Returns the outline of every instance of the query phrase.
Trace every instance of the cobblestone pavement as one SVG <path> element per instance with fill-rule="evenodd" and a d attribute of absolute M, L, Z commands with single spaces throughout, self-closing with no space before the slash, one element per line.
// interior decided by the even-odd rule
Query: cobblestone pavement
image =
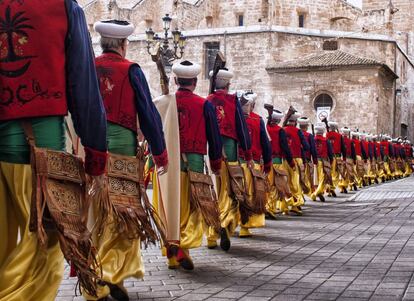
<path fill-rule="evenodd" d="M 389 183 L 366 189 L 356 194 L 341 195 L 335 199 L 329 198 L 326 203 L 307 202 L 304 217 L 281 217 L 275 221 L 267 221 L 266 228 L 254 230 L 254 237 L 247 239 L 232 238 L 232 249 L 227 254 L 220 250 L 208 250 L 205 246 L 191 252 L 197 269 L 192 272 L 168 270 L 164 259 L 157 248 L 147 249 L 144 253 L 146 275 L 144 280 L 129 280 L 125 282 L 132 300 L 305 300 L 414 300 L 414 218 L 414 177 Z M 84 300 L 73 296 L 75 281 L 66 277 L 62 285 L 56 300 Z"/>

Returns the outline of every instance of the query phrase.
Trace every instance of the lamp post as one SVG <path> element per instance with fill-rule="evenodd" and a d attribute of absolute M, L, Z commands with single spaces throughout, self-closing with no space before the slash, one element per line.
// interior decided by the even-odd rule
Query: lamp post
<path fill-rule="evenodd" d="M 167 14 L 162 18 L 163 24 L 163 38 L 156 34 L 150 27 L 146 32 L 147 40 L 147 52 L 150 54 L 151 47 L 156 43 L 160 42 L 160 53 L 162 58 L 163 64 L 166 69 L 171 70 L 172 62 L 183 57 L 185 45 L 186 38 L 182 34 L 177 28 L 171 31 L 172 41 L 172 48 L 170 48 L 169 34 L 171 25 L 172 18 Z"/>

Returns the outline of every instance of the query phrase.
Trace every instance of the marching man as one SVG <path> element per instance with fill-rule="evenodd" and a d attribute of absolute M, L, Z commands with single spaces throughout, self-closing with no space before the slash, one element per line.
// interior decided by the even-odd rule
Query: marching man
<path fill-rule="evenodd" d="M 364 182 L 365 170 L 364 165 L 364 161 L 366 161 L 366 155 L 365 150 L 362 146 L 362 144 L 360 140 L 359 141 L 360 133 L 358 132 L 352 132 L 351 135 L 353 139 L 352 140 L 354 144 L 356 156 L 355 171 L 355 172 L 357 176 L 357 186 L 361 188 L 363 186 Z"/>
<path fill-rule="evenodd" d="M 318 154 L 318 164 L 317 168 L 318 180 L 318 187 L 312 195 L 312 200 L 316 201 L 317 196 L 321 202 L 325 202 L 324 192 L 331 192 L 332 182 L 331 170 L 330 166 L 333 161 L 333 152 L 331 144 L 329 140 L 323 136 L 325 131 L 325 126 L 321 125 L 317 125 L 315 128 L 315 135 L 316 133 L 315 141 Z"/>
<path fill-rule="evenodd" d="M 316 170 L 315 166 L 317 166 L 318 160 L 318 156 L 315 143 L 314 135 L 308 132 L 309 128 L 310 122 L 309 118 L 305 117 L 300 117 L 298 120 L 299 127 L 309 145 L 310 149 L 307 151 L 303 150 L 304 154 L 303 155 L 304 175 L 303 179 L 306 190 L 304 190 L 304 194 L 305 192 L 310 198 L 315 189 L 314 186 L 314 174 Z"/>
<path fill-rule="evenodd" d="M 245 118 L 239 101 L 235 94 L 229 94 L 230 81 L 234 74 L 226 69 L 220 69 L 217 75 L 215 85 L 216 91 L 207 97 L 207 100 L 214 106 L 223 142 L 223 149 L 225 156 L 224 160 L 227 160 L 227 164 L 232 165 L 239 165 L 238 148 L 240 147 L 243 151 L 246 157 L 246 161 L 252 161 L 251 149 L 251 141 Z M 221 228 L 220 234 L 210 227 L 207 240 L 208 248 L 216 248 L 218 236 L 220 235 L 220 246 L 224 251 L 228 251 L 230 247 L 230 239 L 239 223 L 239 207 L 237 201 L 230 196 L 229 192 L 231 188 L 228 169 L 225 162 L 223 161 L 220 174 L 217 178 L 219 185 L 219 201 Z M 213 75 L 211 71 L 210 77 Z"/>
<path fill-rule="evenodd" d="M 382 135 L 380 145 L 382 149 L 382 160 L 384 168 L 383 167 L 382 182 L 392 179 L 393 176 L 391 170 L 390 163 L 391 165 L 391 160 L 392 148 L 389 142 L 390 137 L 387 135 Z"/>
<path fill-rule="evenodd" d="M 95 30 L 101 35 L 100 44 L 104 53 L 96 59 L 96 66 L 101 92 L 107 114 L 107 138 L 109 152 L 114 154 L 133 157 L 137 156 L 138 127 L 145 137 L 150 147 L 153 159 L 161 175 L 168 170 L 168 158 L 160 116 L 153 103 L 148 85 L 144 74 L 139 66 L 125 58 L 127 51 L 127 37 L 134 32 L 134 26 L 125 21 L 110 20 L 95 23 Z M 96 237 L 96 244 L 100 261 L 102 265 L 103 275 L 102 279 L 106 285 L 102 287 L 98 293 L 98 300 L 110 295 L 117 300 L 128 300 L 128 295 L 123 283 L 125 279 L 131 277 L 142 278 L 144 274 L 144 268 L 140 248 L 140 237 L 132 238 L 132 233 L 119 233 L 112 217 L 108 217 L 107 225 L 102 234 Z M 114 258 L 123 258 L 114 266 Z M 138 115 L 139 124 L 136 123 Z M 93 300 L 89 295 L 88 299 Z M 130 211 L 131 209 L 123 208 Z"/>
<path fill-rule="evenodd" d="M 292 157 L 294 162 L 294 166 L 287 165 L 289 184 L 290 190 L 292 194 L 292 198 L 289 200 L 289 204 L 287 204 L 291 206 L 290 212 L 291 212 L 297 215 L 302 215 L 301 205 L 302 207 L 305 201 L 303 193 L 300 182 L 300 176 L 299 169 L 301 164 L 303 164 L 302 155 L 302 151 L 306 151 L 310 150 L 309 145 L 304 136 L 301 130 L 297 128 L 297 120 L 300 116 L 298 112 L 290 113 L 289 110 L 285 117 L 286 122 L 286 126 L 284 126 L 288 142 L 289 147 L 291 151 Z"/>
<path fill-rule="evenodd" d="M 251 140 L 251 150 L 254 162 L 252 167 L 250 162 L 248 162 L 248 155 L 240 148 L 240 158 L 243 160 L 241 165 L 244 171 L 246 182 L 246 188 L 248 195 L 248 201 L 256 213 L 250 216 L 247 222 L 240 221 L 240 228 L 239 237 L 250 237 L 252 234 L 249 229 L 263 227 L 265 226 L 265 216 L 266 204 L 265 191 L 257 191 L 257 187 L 254 183 L 253 176 L 254 178 L 253 170 L 268 174 L 272 166 L 271 147 L 267 134 L 263 119 L 253 111 L 257 95 L 252 92 L 244 92 L 241 97 L 241 103 Z M 263 170 L 261 170 L 261 163 L 263 159 Z M 259 192 L 262 197 L 258 197 Z"/>
<path fill-rule="evenodd" d="M 326 134 L 326 138 L 329 140 L 333 150 L 332 173 L 332 177 L 333 185 L 331 188 L 330 194 L 335 197 L 336 196 L 335 189 L 338 187 L 341 176 L 343 179 L 344 165 L 343 163 L 346 159 L 346 148 L 344 142 L 343 136 L 339 133 L 338 128 L 338 123 L 331 121 L 328 124 L 329 128 L 329 132 Z"/>
<path fill-rule="evenodd" d="M 345 177 L 342 178 L 339 184 L 339 188 L 341 189 L 341 193 L 347 193 L 348 189 L 352 189 L 357 192 L 356 173 L 355 175 L 354 165 L 356 161 L 356 156 L 355 147 L 354 143 L 351 138 L 351 131 L 347 126 L 341 129 L 343 137 L 346 152 L 345 167 Z"/>
<path fill-rule="evenodd" d="M 192 208 L 190 198 L 190 182 L 187 170 L 193 171 L 199 173 L 205 173 L 205 162 L 204 157 L 207 153 L 207 145 L 210 162 L 210 166 L 214 174 L 219 175 L 222 164 L 222 150 L 223 146 L 215 110 L 213 106 L 210 102 L 194 93 L 197 85 L 197 78 L 202 68 L 197 64 L 188 61 L 184 61 L 179 63 L 174 64 L 172 69 L 178 89 L 176 93 L 176 98 L 179 122 L 180 151 L 182 159 L 181 162 L 181 170 L 180 193 L 181 203 L 180 218 L 181 224 L 180 229 L 180 240 L 177 246 L 172 246 L 167 250 L 168 264 L 169 268 L 173 269 L 179 266 L 187 270 L 191 270 L 195 267 L 189 253 L 189 249 L 198 248 L 202 243 L 204 222 L 200 208 Z"/>
<path fill-rule="evenodd" d="M 271 139 L 272 159 L 273 167 L 270 172 L 268 177 L 271 187 L 268 195 L 267 210 L 268 215 L 275 218 L 277 213 L 281 212 L 284 214 L 288 214 L 289 209 L 286 200 L 291 197 L 288 185 L 287 176 L 287 170 L 285 166 L 287 164 L 293 167 L 295 166 L 288 144 L 285 130 L 281 127 L 279 125 L 284 115 L 280 110 L 273 110 L 272 114 L 269 117 L 269 121 L 267 125 L 267 130 Z"/>
<path fill-rule="evenodd" d="M 410 141 L 409 140 L 405 140 L 404 143 L 405 162 L 405 171 L 404 176 L 407 177 L 411 175 L 413 171 L 412 172 L 413 149 Z"/>
<path fill-rule="evenodd" d="M 7 103 L 2 100 L 0 110 L 0 300 L 7 301 L 36 300 L 43 301 L 55 300 L 64 273 L 64 259 L 61 250 L 76 248 L 75 244 L 60 246 L 56 230 L 47 234 L 49 240 L 45 247 L 40 245 L 39 232 L 31 233 L 29 229 L 30 212 L 32 196 L 32 169 L 30 163 L 31 151 L 21 124 L 23 118 L 31 125 L 36 146 L 56 151 L 65 151 L 65 117 L 70 111 L 76 132 L 85 148 L 85 171 L 92 179 L 96 193 L 102 189 L 102 176 L 105 170 L 107 154 L 106 137 L 106 118 L 95 70 L 93 51 L 84 14 L 80 6 L 74 1 L 21 1 L 8 0 L 0 2 L 0 14 L 3 18 L 7 15 L 23 29 L 15 33 L 9 43 L 2 43 L 2 69 L 10 71 L 0 73 L 0 81 L 2 88 L 14 92 L 9 95 Z M 80 225 L 73 223 L 64 225 L 71 228 L 71 234 L 75 234 Z M 15 70 L 16 66 L 27 60 L 26 68 Z M 23 36 L 26 43 L 17 43 Z M 56 225 L 61 227 L 60 222 L 55 220 Z M 37 86 L 32 89 L 33 82 Z"/>

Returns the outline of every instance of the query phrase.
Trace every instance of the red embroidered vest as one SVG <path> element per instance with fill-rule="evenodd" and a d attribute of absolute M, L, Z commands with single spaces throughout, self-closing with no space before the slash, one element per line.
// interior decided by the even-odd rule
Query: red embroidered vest
<path fill-rule="evenodd" d="M 326 138 L 322 136 L 316 135 L 315 140 L 316 148 L 318 153 L 318 157 L 322 159 L 327 159 L 328 157 L 328 153 L 327 140 Z"/>
<path fill-rule="evenodd" d="M 298 132 L 301 131 L 297 128 L 293 126 L 286 126 L 284 129 L 286 133 L 289 148 L 290 148 L 292 156 L 292 158 L 300 158 L 302 157 L 301 152 L 301 143 L 300 138 Z"/>
<path fill-rule="evenodd" d="M 129 79 L 129 70 L 133 63 L 125 59 L 118 54 L 110 52 L 103 54 L 96 59 L 96 69 L 100 85 L 100 89 L 106 111 L 108 121 L 115 123 L 131 130 L 137 133 L 137 114 L 135 104 L 135 94 Z"/>
<path fill-rule="evenodd" d="M 346 156 L 349 158 L 353 157 L 352 156 L 352 143 L 353 141 L 349 138 L 345 136 L 344 137 L 344 142 L 346 149 Z"/>
<path fill-rule="evenodd" d="M 282 128 L 278 125 L 271 125 L 267 124 L 267 130 L 271 139 L 272 154 L 272 158 L 284 158 L 285 156 L 282 151 L 280 145 L 280 131 Z"/>
<path fill-rule="evenodd" d="M 0 17 L 5 23 L 1 37 L 0 68 L 0 121 L 31 117 L 58 116 L 67 115 L 66 82 L 65 66 L 66 62 L 65 51 L 65 41 L 68 30 L 67 14 L 64 1 L 46 1 L 38 0 L 22 1 L 6 0 L 0 2 Z"/>
<path fill-rule="evenodd" d="M 374 142 L 370 141 L 369 140 L 368 144 L 371 149 L 372 153 L 372 157 L 375 158 L 376 156 L 376 150 Z"/>
<path fill-rule="evenodd" d="M 393 144 L 394 150 L 394 154 L 395 158 L 400 157 L 401 150 L 401 146 L 399 144 L 395 143 Z"/>
<path fill-rule="evenodd" d="M 340 133 L 331 131 L 326 134 L 326 137 L 330 142 L 332 146 L 334 155 L 342 154 L 341 153 L 341 139 L 342 135 Z"/>
<path fill-rule="evenodd" d="M 207 144 L 206 129 L 204 113 L 204 107 L 206 100 L 203 98 L 187 90 L 178 90 L 176 93 L 176 98 L 179 120 L 180 142 L 181 153 L 190 153 L 207 154 Z"/>
<path fill-rule="evenodd" d="M 306 131 L 302 131 L 303 134 L 305 138 L 309 145 L 309 146 L 311 145 L 310 140 L 310 133 Z M 311 154 L 310 150 L 309 150 L 305 152 L 305 158 L 310 161 L 311 159 Z"/>
<path fill-rule="evenodd" d="M 405 145 L 404 147 L 405 153 L 407 158 L 411 158 L 412 156 L 412 147 L 409 145 Z"/>
<path fill-rule="evenodd" d="M 388 141 L 381 141 L 380 145 L 383 147 L 383 151 L 385 156 L 389 156 L 389 145 Z"/>
<path fill-rule="evenodd" d="M 208 95 L 207 100 L 211 102 L 215 108 L 221 135 L 237 140 L 236 123 L 235 117 L 236 115 L 236 99 L 235 95 L 229 94 L 221 90 L 217 90 L 214 94 Z"/>
<path fill-rule="evenodd" d="M 246 122 L 249 133 L 251 140 L 252 147 L 251 148 L 253 160 L 258 162 L 261 160 L 262 154 L 262 150 L 260 138 L 260 116 L 252 112 L 247 118 L 246 116 Z M 244 151 L 239 147 L 239 152 L 242 159 L 246 158 Z"/>
<path fill-rule="evenodd" d="M 377 158 L 380 158 L 381 156 L 381 146 L 379 142 L 374 142 L 376 150 L 376 154 Z"/>
<path fill-rule="evenodd" d="M 361 143 L 361 141 L 357 139 L 353 139 L 354 144 L 355 148 L 355 152 L 357 156 L 362 156 Z"/>

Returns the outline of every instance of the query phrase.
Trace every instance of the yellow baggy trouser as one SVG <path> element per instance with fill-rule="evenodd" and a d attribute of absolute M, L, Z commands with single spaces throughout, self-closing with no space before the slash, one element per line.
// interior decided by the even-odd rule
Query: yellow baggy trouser
<path fill-rule="evenodd" d="M 254 188 L 253 179 L 251 173 L 251 172 L 247 166 L 247 163 L 242 163 L 241 166 L 243 169 L 246 182 L 246 189 L 248 194 L 249 202 L 253 203 L 254 192 Z M 255 228 L 264 227 L 265 225 L 265 214 L 258 214 L 250 217 L 247 223 L 241 225 L 242 228 Z M 260 165 L 258 164 L 254 164 L 254 168 L 258 170 L 260 170 Z"/>
<path fill-rule="evenodd" d="M 353 159 L 351 158 L 346 158 L 346 162 L 344 162 L 345 166 L 345 178 L 341 178 L 340 183 L 339 181 L 338 187 L 343 190 L 344 189 L 348 189 L 352 187 L 354 183 L 355 179 L 355 175 L 353 167 L 352 168 L 349 166 L 353 166 Z"/>
<path fill-rule="evenodd" d="M 330 185 L 326 183 L 327 179 L 327 175 L 325 175 L 325 172 L 323 168 L 323 162 L 322 160 L 318 160 L 317 170 L 318 182 L 318 186 L 314 192 L 311 197 L 313 201 L 317 199 L 315 198 L 319 195 L 323 195 L 325 192 L 330 190 Z"/>
<path fill-rule="evenodd" d="M 237 202 L 231 198 L 229 194 L 230 190 L 230 180 L 227 167 L 223 161 L 219 179 L 217 179 L 219 196 L 218 199 L 220 213 L 220 217 L 221 227 L 228 229 L 229 236 L 233 235 L 240 221 L 239 206 Z M 208 232 L 208 241 L 215 241 L 220 237 L 213 228 L 209 227 Z M 238 162 L 229 162 L 228 165 L 238 165 Z"/>
<path fill-rule="evenodd" d="M 332 189 L 334 189 L 337 187 L 338 187 L 340 180 L 340 174 L 338 170 L 337 159 L 337 157 L 334 157 L 333 160 L 331 167 L 331 174 L 333 185 Z"/>
<path fill-rule="evenodd" d="M 303 206 L 304 204 L 304 197 L 302 189 L 300 183 L 299 167 L 302 162 L 303 162 L 301 158 L 294 158 L 295 165 L 295 169 L 292 169 L 289 164 L 285 163 L 285 167 L 288 173 L 288 177 L 289 185 L 292 195 L 292 198 L 289 199 L 288 204 L 289 205 L 290 205 L 293 210 L 296 210 L 298 206 Z"/>
<path fill-rule="evenodd" d="M 305 194 L 308 195 L 310 197 L 312 194 L 314 189 L 313 188 L 313 177 L 311 176 L 311 172 L 309 164 L 304 162 L 303 164 L 304 176 L 304 184 L 306 188 L 307 193 Z"/>
<path fill-rule="evenodd" d="M 183 249 L 189 249 L 201 247 L 205 226 L 202 216 L 201 212 L 198 208 L 192 212 L 190 209 L 190 186 L 188 174 L 185 172 L 181 172 L 180 175 L 181 179 L 180 190 L 180 242 L 179 246 Z M 154 173 L 153 180 L 153 187 L 154 191 L 153 198 L 153 204 L 156 210 L 159 208 L 158 201 L 159 203 L 158 196 L 158 182 L 156 179 L 156 173 Z M 165 255 L 165 250 L 163 251 L 164 255 Z"/>
<path fill-rule="evenodd" d="M 278 193 L 274 181 L 274 170 L 272 167 L 271 170 L 268 175 L 269 190 L 267 194 L 267 196 L 266 209 L 269 214 L 274 215 L 278 213 L 277 206 L 278 197 Z M 282 165 L 280 164 L 273 164 L 273 166 Z"/>
<path fill-rule="evenodd" d="M 404 176 L 407 177 L 408 177 L 413 173 L 411 165 L 407 160 L 405 163 L 405 169 Z"/>
<path fill-rule="evenodd" d="M 0 301 L 20 301 L 24 300 L 49 301 L 55 300 L 59 286 L 63 276 L 63 255 L 60 249 L 57 237 L 53 234 L 48 235 L 49 239 L 46 251 L 40 247 L 36 234 L 28 231 L 32 188 L 32 173 L 30 165 L 0 162 L 0 287 Z"/>
<path fill-rule="evenodd" d="M 356 177 L 356 183 L 358 187 L 362 187 L 363 185 L 364 173 L 358 168 L 358 164 L 360 164 L 362 166 L 364 163 L 361 156 L 357 155 L 356 158 L 356 163 L 354 169 Z"/>
<path fill-rule="evenodd" d="M 140 239 L 128 239 L 117 234 L 114 230 L 113 219 L 109 218 L 106 224 L 108 224 L 99 238 L 94 232 L 93 236 L 95 245 L 98 251 L 98 257 L 99 261 L 102 266 L 102 280 L 109 283 L 114 284 L 123 289 L 123 284 L 124 280 L 130 277 L 138 278 L 143 278 L 145 270 L 141 252 L 140 243 Z M 110 291 L 108 286 L 98 286 L 97 297 L 90 296 L 84 293 L 84 297 L 88 300 L 97 300 L 105 297 L 109 295 Z"/>

